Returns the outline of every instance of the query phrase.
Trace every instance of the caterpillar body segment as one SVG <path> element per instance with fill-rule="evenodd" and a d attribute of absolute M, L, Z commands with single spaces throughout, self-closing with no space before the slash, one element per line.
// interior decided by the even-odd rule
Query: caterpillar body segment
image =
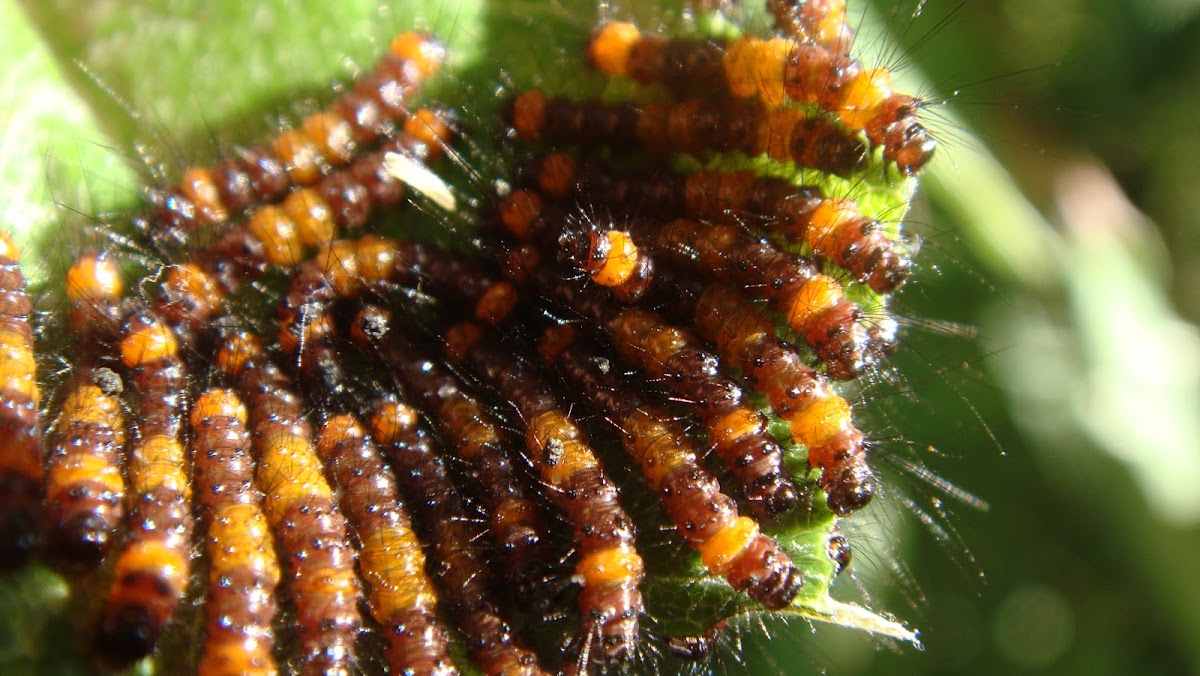
<path fill-rule="evenodd" d="M 460 632 L 466 637 L 471 655 L 478 667 L 486 674 L 544 674 L 536 655 L 528 648 L 500 610 L 491 592 L 492 576 L 475 542 L 481 535 L 470 524 L 463 498 L 448 476 L 443 459 L 436 453 L 433 440 L 420 421 L 418 412 L 398 398 L 388 397 L 374 402 L 369 417 L 372 436 L 386 455 L 413 510 L 428 526 L 434 557 L 438 564 L 436 577 L 445 600 Z"/>
<path fill-rule="evenodd" d="M 198 397 L 191 411 L 192 447 L 197 498 L 203 509 L 207 531 L 206 545 L 209 561 L 209 587 L 206 609 L 208 619 L 198 672 L 202 674 L 275 674 L 278 668 L 273 655 L 275 640 L 273 623 L 276 613 L 276 589 L 282 577 L 269 524 L 262 507 L 262 495 L 253 484 L 254 469 L 247 410 L 234 392 L 211 387 Z"/>
<path fill-rule="evenodd" d="M 240 150 L 213 166 L 188 168 L 177 185 L 149 193 L 150 207 L 134 219 L 134 224 L 150 240 L 165 248 L 186 247 L 200 230 L 222 224 L 256 204 L 268 204 L 280 200 L 291 186 L 310 186 L 335 169 L 349 163 L 362 150 L 393 134 L 410 114 L 408 102 L 427 78 L 437 71 L 446 53 L 435 40 L 417 33 L 404 33 L 394 38 L 388 54 L 324 110 L 307 117 L 298 128 L 283 131 L 267 144 Z"/>
<path fill-rule="evenodd" d="M 296 613 L 299 652 L 296 669 L 336 673 L 352 671 L 356 663 L 355 641 L 362 624 L 358 608 L 360 586 L 354 567 L 355 557 L 345 519 L 334 503 L 332 489 L 324 476 L 310 424 L 305 420 L 303 399 L 292 389 L 290 380 L 267 355 L 258 337 L 248 331 L 228 329 L 218 339 L 217 366 L 247 406 L 253 441 L 252 450 L 256 460 L 255 485 L 264 495 L 264 510 L 278 543 L 291 581 L 289 591 Z"/>
<path fill-rule="evenodd" d="M 644 576 L 644 563 L 636 548 L 633 521 L 619 504 L 619 491 L 606 475 L 583 432 L 560 405 L 545 382 L 528 363 L 484 340 L 480 327 L 465 321 L 446 331 L 446 348 L 452 362 L 468 366 L 481 380 L 496 388 L 518 413 L 526 435 L 528 455 L 555 504 L 573 528 L 578 558 L 574 572 L 583 585 L 578 602 L 584 625 L 579 648 L 582 656 L 600 663 L 626 662 L 636 654 L 639 638 L 639 625 L 644 608 L 639 585 Z"/>
<path fill-rule="evenodd" d="M 642 398 L 610 369 L 595 348 L 581 342 L 574 327 L 563 325 L 547 328 L 539 344 L 543 357 L 557 366 L 571 384 L 581 388 L 617 431 L 629 456 L 636 462 L 679 533 L 700 556 L 711 574 L 724 575 L 734 589 L 743 591 L 769 609 L 785 608 L 797 594 L 804 580 L 786 553 L 751 518 L 739 516 L 735 501 L 721 491 L 718 483 L 701 465 L 690 438 L 666 412 Z"/>
<path fill-rule="evenodd" d="M 184 435 L 186 409 L 187 371 L 171 328 L 147 310 L 135 304 L 122 321 L 118 351 L 136 397 L 137 437 L 131 442 L 128 465 L 129 487 L 128 532 L 116 565 L 114 580 L 103 605 L 95 645 L 102 658 L 115 665 L 128 664 L 152 652 L 160 635 L 175 614 L 187 588 L 191 570 L 193 518 L 190 508 L 191 490 L 191 464 Z"/>

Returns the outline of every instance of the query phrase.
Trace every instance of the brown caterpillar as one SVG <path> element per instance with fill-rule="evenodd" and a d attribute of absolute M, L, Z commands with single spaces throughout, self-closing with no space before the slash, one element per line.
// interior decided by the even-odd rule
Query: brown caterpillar
<path fill-rule="evenodd" d="M 480 489 L 490 524 L 489 534 L 502 552 L 501 564 L 509 581 L 516 585 L 518 597 L 538 610 L 545 609 L 555 588 L 553 584 L 553 555 L 546 543 L 547 526 L 542 509 L 528 494 L 497 421 L 472 397 L 465 392 L 457 377 L 439 363 L 424 356 L 418 347 L 401 332 L 391 329 L 389 315 L 378 307 L 366 306 L 353 319 L 353 334 L 360 345 L 377 354 L 425 412 L 439 423 L 446 443 L 464 463 L 468 473 Z"/>
<path fill-rule="evenodd" d="M 232 391 L 212 388 L 197 398 L 191 412 L 192 446 L 198 500 L 206 516 L 209 565 L 209 587 L 206 609 L 208 618 L 202 654 L 197 670 L 201 674 L 274 674 L 278 670 L 272 653 L 275 642 L 273 623 L 276 611 L 275 594 L 281 575 L 268 520 L 262 508 L 262 495 L 253 485 L 254 468 L 246 408 Z"/>
<path fill-rule="evenodd" d="M 19 267 L 20 251 L 8 233 L 0 231 L 0 437 L 3 441 L 0 445 L 0 570 L 15 568 L 23 564 L 36 548 L 44 519 L 41 504 L 44 478 L 40 414 L 40 391 L 36 378 L 36 360 L 33 351 L 33 336 L 29 321 L 31 306 L 25 291 L 25 279 Z"/>
<path fill-rule="evenodd" d="M 344 517 L 333 503 L 332 490 L 323 475 L 323 466 L 316 452 L 311 427 L 304 417 L 301 399 L 291 388 L 290 379 L 268 358 L 258 338 L 251 332 L 231 329 L 220 335 L 216 364 L 228 381 L 234 384 L 249 410 L 256 468 L 255 485 L 265 495 L 264 509 L 287 563 L 291 599 L 296 608 L 300 652 L 297 665 L 300 669 L 349 674 L 356 664 L 355 639 L 362 625 L 357 606 L 360 587 L 354 568 L 354 555 Z"/>
<path fill-rule="evenodd" d="M 491 573 L 474 542 L 480 535 L 470 524 L 462 498 L 447 474 L 443 461 L 435 451 L 433 442 L 414 409 L 396 398 L 383 398 L 373 404 L 370 420 L 371 433 L 387 456 L 412 507 L 427 526 L 438 568 L 436 577 L 441 586 L 444 598 L 460 632 L 466 637 L 470 652 L 478 667 L 486 674 L 542 674 L 536 655 L 526 647 L 500 611 L 490 591 Z"/>
<path fill-rule="evenodd" d="M 114 581 L 104 603 L 95 643 L 97 651 L 108 661 L 122 666 L 149 654 L 180 603 L 189 581 L 193 520 L 189 506 L 191 495 L 191 468 L 183 437 L 187 372 L 178 352 L 178 345 L 169 326 L 136 304 L 121 323 L 119 350 L 123 366 L 127 369 L 137 400 L 138 435 L 131 445 L 128 466 L 130 504 L 127 522 L 128 533 L 116 565 Z"/>
<path fill-rule="evenodd" d="M 606 476 L 602 466 L 587 443 L 584 433 L 558 403 L 546 384 L 527 363 L 486 340 L 478 326 L 468 322 L 457 325 L 445 333 L 446 350 L 452 362 L 468 365 L 479 378 L 496 388 L 518 413 L 526 434 L 528 456 L 547 488 L 550 498 L 572 525 L 578 556 L 575 573 L 583 585 L 578 602 L 584 624 L 580 647 L 579 664 L 625 662 L 637 653 L 640 619 L 645 610 L 638 586 L 644 576 L 644 564 L 634 545 L 634 523 L 618 502 L 618 489 Z"/>
<path fill-rule="evenodd" d="M 360 572 L 368 585 L 368 599 L 372 614 L 382 627 L 387 641 L 385 655 L 391 673 L 416 673 L 447 676 L 459 673 L 447 654 L 448 633 L 436 615 L 438 595 L 426 571 L 426 559 L 398 493 L 396 482 L 366 430 L 352 414 L 342 414 L 331 417 L 320 429 L 317 447 L 333 483 L 342 492 L 339 504 L 356 534 Z"/>
<path fill-rule="evenodd" d="M 104 559 L 120 530 L 125 511 L 125 480 L 123 475 L 125 439 L 124 411 L 119 398 L 124 386 L 120 375 L 101 364 L 100 358 L 111 348 L 119 322 L 117 315 L 124 284 L 111 257 L 85 252 L 74 261 L 66 276 L 69 330 L 78 338 L 79 349 L 77 371 L 59 408 L 53 441 L 46 463 L 46 504 L 48 511 L 44 540 L 46 557 L 60 568 L 77 573 L 92 569 Z"/>
<path fill-rule="evenodd" d="M 855 280 L 884 295 L 897 289 L 911 274 L 918 241 L 905 241 L 888 233 L 880 222 L 860 214 L 851 201 L 824 197 L 819 187 L 798 186 L 785 179 L 758 175 L 751 171 L 719 171 L 703 170 L 684 175 L 667 172 L 624 174 L 609 171 L 593 163 L 581 163 L 566 153 L 547 153 L 527 171 L 543 194 L 558 199 L 605 204 L 611 209 L 666 221 L 683 216 L 728 226 L 749 227 L 761 234 L 790 243 L 804 245 L 811 256 L 829 261 L 843 269 Z M 523 205 L 516 200 L 529 200 L 528 191 L 517 190 L 509 198 L 516 213 L 507 216 L 505 224 L 526 222 L 539 204 Z"/>
<path fill-rule="evenodd" d="M 894 162 L 903 174 L 914 175 L 931 159 L 937 144 L 915 117 L 921 101 L 893 90 L 889 71 L 884 68 L 869 69 L 843 51 L 841 44 L 828 45 L 809 40 L 743 38 L 724 43 L 676 39 L 646 38 L 632 24 L 610 23 L 596 31 L 587 50 L 594 65 L 610 75 L 631 77 L 643 84 L 662 82 L 677 93 L 722 82 L 735 99 L 756 99 L 775 109 L 787 102 L 814 104 L 834 114 L 845 127 L 856 132 L 863 132 L 874 146 L 882 147 L 884 159 Z M 702 63 L 702 69 L 687 71 L 685 67 Z"/>
<path fill-rule="evenodd" d="M 193 343 L 194 334 L 220 313 L 226 298 L 247 282 L 261 276 L 269 265 L 294 266 L 300 262 L 306 248 L 327 244 L 340 230 L 361 227 L 373 213 L 384 207 L 399 204 L 407 193 L 405 185 L 384 168 L 385 157 L 390 153 L 399 153 L 419 161 L 426 161 L 437 146 L 429 137 L 400 133 L 375 152 L 359 156 L 348 166 L 321 179 L 315 186 L 295 189 L 278 205 L 268 205 L 254 212 L 246 222 L 225 232 L 216 242 L 190 255 L 188 262 L 167 268 L 155 309 L 174 326 L 182 339 Z M 425 130 L 448 135 L 448 128 L 431 122 L 421 127 Z"/>
<path fill-rule="evenodd" d="M 725 576 L 731 586 L 771 609 L 785 608 L 799 591 L 803 578 L 788 556 L 771 537 L 761 532 L 759 524 L 749 517 L 739 516 L 735 502 L 721 491 L 718 483 L 699 463 L 690 438 L 665 412 L 642 398 L 630 383 L 621 380 L 594 348 L 579 341 L 577 328 L 565 325 L 546 328 L 538 345 L 544 358 L 557 366 L 571 384 L 582 389 L 594 407 L 599 408 L 620 436 L 627 453 L 635 460 L 679 533 L 699 554 L 710 573 Z"/>
<path fill-rule="evenodd" d="M 828 381 L 810 367 L 795 350 L 776 337 L 773 325 L 735 290 L 718 285 L 696 288 L 681 283 L 671 285 L 672 305 L 680 312 L 692 316 L 697 333 L 713 344 L 728 363 L 741 369 L 748 384 L 766 397 L 777 414 L 788 422 L 792 438 L 808 448 L 808 464 L 822 470 L 820 482 L 832 511 L 841 515 L 865 506 L 874 493 L 874 475 L 867 461 L 868 444 L 863 433 L 854 426 L 851 405 L 833 391 Z"/>
<path fill-rule="evenodd" d="M 531 273 L 540 291 L 589 319 L 609 335 L 622 359 L 646 371 L 651 377 L 662 379 L 700 419 L 707 429 L 710 444 L 744 492 L 756 516 L 761 519 L 786 511 L 795 505 L 798 497 L 791 478 L 782 464 L 782 449 L 766 428 L 766 420 L 760 412 L 748 405 L 743 389 L 724 372 L 717 357 L 701 348 L 698 340 L 690 332 L 669 323 L 661 316 L 644 309 L 618 307 L 584 289 L 574 288 L 568 282 L 539 267 Z"/>
<path fill-rule="evenodd" d="M 425 79 L 437 71 L 445 56 L 443 47 L 427 36 L 409 32 L 395 37 L 387 55 L 370 71 L 356 81 L 352 89 L 339 96 L 327 109 L 311 115 L 296 129 L 284 131 L 265 146 L 239 150 L 234 158 L 224 160 L 210 168 L 194 167 L 185 171 L 179 185 L 150 193 L 151 206 L 133 219 L 134 226 L 151 240 L 167 246 L 187 245 L 195 233 L 204 227 L 221 224 L 252 205 L 277 201 L 291 187 L 312 185 L 331 170 L 349 163 L 360 147 L 368 147 L 393 131 L 396 121 L 409 115 L 407 103 Z"/>
<path fill-rule="evenodd" d="M 707 275 L 735 283 L 770 301 L 791 328 L 804 338 L 826 364 L 831 378 L 849 380 L 876 366 L 895 349 L 895 321 L 884 316 L 872 329 L 865 325 L 863 310 L 844 297 L 841 284 L 801 257 L 780 251 L 766 240 L 754 240 L 733 226 L 714 226 L 683 218 L 663 223 L 630 218 L 607 229 L 589 219 L 574 219 L 563 215 L 564 208 L 543 207 L 539 198 L 520 190 L 501 203 L 500 212 L 508 224 L 520 220 L 521 228 L 542 234 L 541 240 L 556 240 L 561 256 L 587 273 L 595 283 L 610 287 L 615 297 L 627 303 L 639 299 L 652 284 L 654 253 L 661 253 L 680 266 L 694 268 Z"/>
<path fill-rule="evenodd" d="M 822 117 L 810 117 L 798 108 L 766 108 L 756 102 L 715 102 L 709 99 L 697 98 L 675 103 L 654 103 L 643 105 L 629 103 L 575 102 L 563 97 L 546 97 L 536 89 L 519 95 L 512 103 L 509 121 L 519 139 L 558 145 L 576 145 L 586 148 L 601 146 L 623 152 L 637 146 L 656 158 L 675 152 L 703 158 L 716 153 L 739 152 L 752 157 L 763 155 L 782 162 L 794 162 L 797 167 L 810 168 L 840 176 L 847 176 L 866 167 L 869 159 L 867 147 L 856 137 Z"/>

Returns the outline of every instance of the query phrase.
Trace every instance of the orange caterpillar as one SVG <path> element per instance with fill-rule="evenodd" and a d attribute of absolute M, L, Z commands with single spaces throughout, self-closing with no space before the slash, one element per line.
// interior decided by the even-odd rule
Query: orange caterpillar
<path fill-rule="evenodd" d="M 411 119 L 422 121 L 413 134 L 401 133 L 375 152 L 360 156 L 349 166 L 322 179 L 314 186 L 292 190 L 281 204 L 263 207 L 250 216 L 247 222 L 227 231 L 212 245 L 191 254 L 189 262 L 169 267 L 155 309 L 190 342 L 194 333 L 220 313 L 225 299 L 244 283 L 261 275 L 269 265 L 292 266 L 298 264 L 307 248 L 327 244 L 343 229 L 361 227 L 376 209 L 401 203 L 407 192 L 405 185 L 384 168 L 387 153 L 398 153 L 422 162 L 429 160 L 449 135 L 449 129 L 432 111 L 421 110 Z"/>
<path fill-rule="evenodd" d="M 846 22 L 847 13 L 845 0 L 768 0 L 767 7 L 775 18 L 777 29 L 801 42 L 812 42 L 823 46 L 837 53 L 848 53 L 854 38 L 854 32 Z"/>
<path fill-rule="evenodd" d="M 769 39 L 743 38 L 721 45 L 693 41 L 644 37 L 633 24 L 611 22 L 594 33 L 587 50 L 592 63 L 609 75 L 631 77 L 643 84 L 662 82 L 675 91 L 690 91 L 722 81 L 733 96 L 739 99 L 757 98 L 764 105 L 775 109 L 789 101 L 815 105 L 834 114 L 845 127 L 856 132 L 863 132 L 874 146 L 882 146 L 884 157 L 906 174 L 916 174 L 932 157 L 937 145 L 915 116 L 921 102 L 912 96 L 893 91 L 890 72 L 883 68 L 866 69 L 837 45 L 831 47 L 817 42 L 778 38 Z M 686 71 L 684 66 L 701 62 L 707 67 L 700 71 Z"/>
<path fill-rule="evenodd" d="M 281 575 L 268 522 L 261 505 L 262 495 L 253 486 L 254 470 L 246 408 L 231 390 L 209 389 L 195 401 L 191 414 L 192 444 L 197 494 L 207 520 L 207 549 L 209 560 L 208 617 L 198 674 L 243 674 L 264 676 L 278 672 L 272 652 L 275 643 L 272 623 L 276 613 L 275 592 Z"/>
<path fill-rule="evenodd" d="M 370 417 L 372 435 L 387 455 L 394 472 L 406 479 L 400 486 L 423 522 L 427 525 L 437 567 L 436 577 L 442 588 L 443 596 L 477 666 L 483 673 L 519 676 L 537 676 L 545 673 L 539 665 L 536 655 L 524 645 L 517 633 L 504 618 L 493 597 L 490 571 L 477 543 L 480 533 L 472 527 L 461 495 L 448 476 L 443 460 L 435 451 L 432 439 L 419 420 L 417 411 L 394 397 L 385 397 L 376 402 Z"/>
<path fill-rule="evenodd" d="M 125 483 L 122 471 L 125 442 L 125 425 L 122 405 L 118 397 L 122 389 L 121 377 L 107 368 L 84 368 L 75 377 L 60 407 L 47 465 L 46 488 L 47 518 L 45 540 L 46 556 L 59 568 L 76 574 L 90 570 L 101 563 L 119 534 L 124 511 Z"/>
<path fill-rule="evenodd" d="M 238 151 L 235 158 L 223 160 L 211 168 L 193 167 L 184 172 L 180 185 L 150 194 L 151 207 L 133 220 L 136 227 L 160 245 L 186 245 L 200 228 L 224 223 L 251 205 L 275 202 L 293 185 L 311 185 L 333 169 L 349 163 L 360 147 L 368 147 L 392 132 L 396 121 L 409 115 L 407 103 L 422 83 L 438 69 L 445 56 L 443 47 L 429 37 L 414 33 L 403 33 L 393 40 L 389 52 L 373 70 L 361 76 L 350 90 L 340 95 L 327 109 L 309 116 L 298 128 L 281 132 L 268 146 Z"/>
<path fill-rule="evenodd" d="M 287 563 L 290 595 L 295 606 L 300 655 L 296 669 L 314 672 L 351 673 L 356 665 L 355 640 L 362 623 L 357 607 L 360 591 L 345 519 L 333 503 L 333 492 L 323 475 L 323 467 L 315 448 L 311 427 L 304 417 L 304 403 L 291 387 L 290 379 L 268 358 L 257 336 L 247 331 L 226 330 L 218 341 L 217 366 L 229 382 L 233 383 L 248 407 L 256 462 L 255 485 L 265 496 L 264 509 Z"/>
<path fill-rule="evenodd" d="M 553 556 L 545 540 L 547 526 L 541 506 L 529 496 L 497 421 L 474 399 L 465 392 L 456 377 L 442 365 L 425 357 L 403 333 L 391 330 L 389 314 L 376 307 L 367 306 L 354 319 L 353 335 L 361 346 L 376 353 L 427 414 L 439 422 L 447 446 L 453 448 L 480 491 L 489 522 L 489 534 L 502 553 L 501 563 L 521 599 L 539 610 L 545 609 L 555 588 L 551 585 Z"/>
<path fill-rule="evenodd" d="M 757 521 L 739 514 L 734 500 L 722 492 L 718 483 L 699 462 L 690 438 L 667 413 L 642 398 L 636 389 L 610 369 L 600 366 L 603 361 L 595 347 L 580 343 L 577 329 L 566 324 L 545 329 L 538 347 L 545 360 L 556 365 L 572 386 L 578 387 L 619 434 L 627 453 L 634 459 L 682 538 L 697 551 L 710 574 L 725 576 L 732 588 L 745 593 L 771 610 L 786 608 L 801 588 L 803 577 L 775 540 L 761 531 Z"/>
<path fill-rule="evenodd" d="M 726 281 L 734 282 L 770 300 L 790 327 L 806 339 L 826 366 L 831 377 L 841 380 L 853 379 L 875 366 L 894 351 L 896 322 L 884 316 L 872 327 L 866 326 L 860 306 L 846 299 L 840 283 L 799 256 L 780 251 L 768 241 L 750 238 L 738 227 L 707 225 L 699 221 L 680 219 L 664 223 L 633 219 L 620 230 L 607 230 L 587 219 L 581 221 L 562 215 L 562 206 L 544 208 L 536 194 L 518 190 L 500 205 L 501 218 L 511 232 L 538 232 L 560 247 L 560 256 L 589 274 L 595 283 L 610 287 L 615 297 L 627 303 L 637 300 L 652 286 L 654 270 L 653 253 L 665 253 L 674 263 Z M 640 249 L 634 237 L 649 245 Z"/>
<path fill-rule="evenodd" d="M 35 549 L 44 519 L 41 506 L 43 491 L 43 451 L 41 442 L 40 393 L 36 378 L 36 361 L 33 351 L 33 334 L 29 322 L 31 307 L 25 288 L 25 279 L 19 267 L 20 251 L 8 233 L 0 232 L 0 440 L 0 570 L 18 567 L 26 561 Z"/>
<path fill-rule="evenodd" d="M 864 322 L 864 313 L 857 304 L 846 299 L 841 285 L 836 279 L 820 273 L 806 259 L 779 250 L 768 241 L 751 239 L 735 226 L 716 226 L 689 219 L 678 219 L 665 224 L 648 226 L 635 224 L 640 232 L 648 231 L 654 250 L 667 254 L 676 263 L 749 290 L 755 297 L 765 297 L 783 316 L 783 320 L 815 350 L 818 358 L 826 363 L 828 376 L 838 380 L 853 379 L 882 361 L 895 350 L 895 321 L 886 317 L 879 319 L 875 329 L 868 328 Z"/>
<path fill-rule="evenodd" d="M 652 174 L 616 174 L 592 164 L 581 164 L 566 153 L 548 153 L 530 170 L 540 192 L 555 199 L 584 200 L 662 220 L 685 217 L 738 227 L 749 226 L 766 235 L 805 245 L 812 256 L 828 260 L 847 271 L 851 277 L 883 295 L 897 289 L 911 273 L 916 244 L 889 234 L 880 222 L 860 214 L 851 200 L 825 198 L 817 187 L 798 186 L 785 179 L 761 176 L 751 171 L 699 171 L 685 175 L 663 172 Z M 520 213 L 537 212 L 541 203 L 527 204 L 510 218 L 516 222 Z M 517 190 L 509 200 L 529 200 L 530 191 Z"/>
<path fill-rule="evenodd" d="M 497 390 L 517 411 L 526 436 L 528 456 L 546 486 L 549 497 L 572 525 L 578 557 L 574 573 L 583 586 L 577 601 L 584 624 L 580 646 L 580 665 L 629 661 L 637 652 L 640 620 L 644 608 L 639 585 L 645 574 L 643 560 L 636 550 L 633 521 L 618 502 L 618 489 L 607 477 L 584 434 L 559 403 L 547 385 L 530 365 L 497 345 L 484 340 L 479 326 L 463 321 L 445 333 L 446 350 L 452 362 L 466 365 L 482 380 Z"/>
<path fill-rule="evenodd" d="M 736 291 L 714 284 L 702 290 L 675 285 L 672 296 L 678 311 L 693 315 L 696 332 L 715 346 L 727 363 L 742 370 L 748 384 L 767 398 L 775 412 L 789 424 L 792 439 L 808 448 L 808 465 L 822 470 L 820 485 L 826 493 L 829 506 L 834 513 L 845 514 L 865 506 L 874 493 L 874 475 L 867 461 L 868 444 L 863 433 L 854 426 L 851 405 L 833 391 L 827 380 L 807 366 L 798 353 L 775 337 L 773 325 Z"/>
<path fill-rule="evenodd" d="M 437 617 L 437 593 L 426 571 L 426 559 L 398 493 L 395 478 L 385 466 L 378 450 L 367 432 L 353 415 L 343 414 L 330 418 L 320 429 L 317 448 L 332 482 L 341 492 L 339 504 L 357 536 L 359 569 L 368 586 L 368 600 L 372 615 L 381 626 L 386 641 L 385 658 L 392 673 L 428 674 L 432 676 L 450 676 L 459 673 L 447 655 L 448 633 Z"/>
<path fill-rule="evenodd" d="M 763 519 L 787 510 L 795 505 L 798 497 L 791 478 L 783 466 L 783 450 L 769 433 L 765 417 L 750 405 L 742 388 L 725 373 L 718 358 L 703 349 L 694 335 L 682 328 L 669 323 L 660 315 L 640 308 L 616 306 L 603 297 L 572 285 L 540 267 L 531 271 L 540 291 L 591 320 L 608 334 L 624 362 L 645 370 L 653 378 L 660 379 L 680 397 L 705 425 L 713 449 L 744 492 L 756 516 Z"/>
<path fill-rule="evenodd" d="M 84 572 L 97 566 L 108 553 L 124 515 L 125 480 L 123 475 L 125 432 L 122 405 L 118 398 L 124 387 L 119 374 L 95 364 L 97 355 L 109 348 L 116 325 L 115 315 L 124 287 L 112 258 L 87 252 L 76 259 L 66 274 L 66 291 L 69 304 L 68 327 L 79 338 L 78 370 L 61 404 L 52 447 L 47 461 L 46 502 L 49 511 L 45 536 L 46 555 L 58 566 L 72 572 Z"/>
<path fill-rule="evenodd" d="M 182 439 L 187 374 L 174 335 L 167 325 L 136 305 L 121 324 L 119 354 L 137 395 L 138 436 L 130 448 L 127 474 L 130 480 L 128 534 L 115 568 L 114 581 L 103 606 L 96 642 L 97 651 L 108 661 L 123 666 L 150 653 L 181 602 L 189 581 L 193 522 L 191 511 L 190 461 Z"/>
<path fill-rule="evenodd" d="M 551 145 L 604 146 L 622 153 L 638 146 L 657 158 L 675 152 L 702 158 L 716 153 L 739 152 L 752 157 L 764 155 L 776 160 L 841 176 L 847 176 L 866 167 L 869 159 L 867 149 L 860 139 L 821 117 L 811 117 L 797 108 L 768 108 L 757 102 L 740 101 L 732 102 L 696 98 L 674 103 L 655 103 L 640 105 L 631 103 L 575 102 L 563 97 L 548 98 L 538 90 L 521 93 L 513 102 L 508 120 L 519 138 L 525 141 L 541 141 Z"/>

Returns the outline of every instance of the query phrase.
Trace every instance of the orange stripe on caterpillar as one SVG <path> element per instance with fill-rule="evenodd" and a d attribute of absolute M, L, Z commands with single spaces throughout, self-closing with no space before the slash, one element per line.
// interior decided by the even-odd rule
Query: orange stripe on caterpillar
<path fill-rule="evenodd" d="M 29 322 L 31 306 L 25 290 L 26 282 L 19 265 L 20 251 L 9 233 L 0 232 L 0 569 L 16 568 L 26 562 L 37 545 L 45 518 L 41 507 L 44 480 L 40 412 L 40 390 L 37 383 L 36 360 L 33 350 L 33 334 Z"/>
<path fill-rule="evenodd" d="M 191 412 L 191 445 L 198 499 L 206 514 L 209 582 L 206 610 L 208 618 L 198 670 L 199 674 L 274 674 L 278 670 L 272 653 L 275 643 L 273 623 L 276 613 L 275 591 L 281 576 L 268 521 L 261 507 L 262 495 L 253 485 L 254 469 L 246 408 L 232 391 L 213 388 L 203 393 L 195 402 Z"/>
<path fill-rule="evenodd" d="M 180 603 L 189 581 L 193 519 L 190 510 L 190 463 L 181 438 L 187 373 L 171 328 L 135 304 L 122 322 L 118 351 L 137 398 L 138 437 L 131 444 L 128 467 L 130 506 L 127 538 L 117 562 L 115 578 L 102 608 L 95 646 L 104 659 L 116 665 L 128 664 L 149 654 Z"/>

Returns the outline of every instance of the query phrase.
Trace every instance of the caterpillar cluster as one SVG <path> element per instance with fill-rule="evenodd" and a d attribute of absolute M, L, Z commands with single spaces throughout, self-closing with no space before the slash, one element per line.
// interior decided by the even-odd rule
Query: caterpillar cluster
<path fill-rule="evenodd" d="M 451 113 L 410 103 L 446 55 L 433 38 L 409 32 L 395 39 L 387 56 L 324 110 L 268 142 L 208 168 L 190 168 L 177 186 L 151 192 L 148 208 L 131 219 L 136 236 L 167 261 L 131 295 L 111 254 L 82 254 L 67 273 L 68 325 L 77 344 L 72 373 L 43 418 L 29 308 L 13 242 L 0 241 L 0 405 L 6 439 L 0 450 L 0 564 L 11 570 L 37 557 L 83 585 L 104 587 L 90 628 L 95 652 L 108 666 L 121 668 L 151 654 L 197 593 L 206 618 L 196 666 L 202 673 L 351 673 L 382 668 L 394 673 L 593 673 L 655 659 L 700 659 L 732 619 L 791 610 L 825 597 L 833 576 L 850 562 L 850 546 L 832 524 L 867 505 L 876 489 L 867 436 L 835 384 L 876 370 L 898 345 L 886 298 L 908 278 L 916 248 L 842 195 L 721 162 L 738 154 L 843 177 L 881 170 L 880 162 L 915 176 L 935 147 L 915 118 L 916 104 L 848 54 L 853 38 L 840 2 L 771 3 L 780 35 L 719 44 L 649 36 L 630 24 L 610 23 L 594 32 L 585 59 L 606 73 L 664 85 L 668 98 L 654 103 L 573 101 L 532 90 L 513 95 L 503 115 L 513 149 L 534 158 L 498 182 L 476 221 L 480 244 L 469 253 L 359 231 L 405 201 L 411 185 L 389 158 L 430 165 L 455 143 Z M 723 585 L 691 631 L 681 631 L 653 587 L 671 576 Z M 232 303 L 272 276 L 285 284 L 273 324 L 237 316 Z M 797 523 L 821 523 L 820 563 L 782 535 Z M 695 82 L 719 75 L 728 92 L 695 91 Z M 674 552 L 665 563 L 644 543 L 657 539 Z M 654 536 L 654 519 L 666 520 L 676 536 Z M 779 62 L 779 74 L 756 65 L 763 54 Z"/>

